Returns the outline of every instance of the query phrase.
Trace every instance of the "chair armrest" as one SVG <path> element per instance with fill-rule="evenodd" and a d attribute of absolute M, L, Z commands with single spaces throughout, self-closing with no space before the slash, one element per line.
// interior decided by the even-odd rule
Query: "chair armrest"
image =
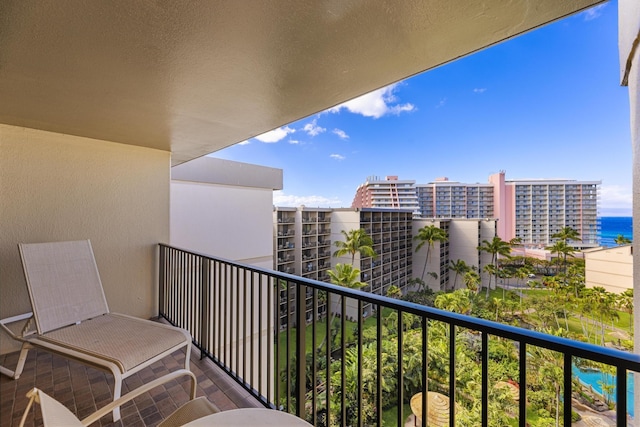
<path fill-rule="evenodd" d="M 195 376 L 192 372 L 185 369 L 181 369 L 165 375 L 155 380 L 141 386 L 123 396 L 107 405 L 81 421 L 83 425 L 88 426 L 109 413 L 118 407 L 140 395 L 145 393 L 154 388 L 177 378 L 181 376 L 186 375 L 191 378 L 191 389 L 190 398 L 195 399 L 197 381 Z"/>
<path fill-rule="evenodd" d="M 3 319 L 0 319 L 0 328 L 6 333 L 14 340 L 22 341 L 22 338 L 26 335 L 31 323 L 33 316 L 32 311 L 27 313 Z M 10 329 L 6 325 L 18 322 L 23 320 L 27 320 L 27 321 L 22 330 L 21 335 L 17 335 Z"/>

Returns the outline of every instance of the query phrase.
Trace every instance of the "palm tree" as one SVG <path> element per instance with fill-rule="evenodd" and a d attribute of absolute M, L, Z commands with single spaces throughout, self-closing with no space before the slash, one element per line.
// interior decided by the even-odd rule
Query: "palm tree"
<path fill-rule="evenodd" d="M 529 275 L 533 273 L 533 269 L 530 266 L 526 265 L 525 266 L 518 268 L 515 272 L 515 278 L 519 280 L 524 281 Z M 522 306 L 522 290 L 518 290 L 519 298 L 520 302 L 520 306 Z"/>
<path fill-rule="evenodd" d="M 329 270 L 328 273 L 331 283 L 337 285 L 352 289 L 358 289 L 367 285 L 367 284 L 358 280 L 360 276 L 360 270 L 351 265 L 338 263 L 335 267 L 335 270 Z M 336 316 L 336 310 L 333 310 L 331 306 L 327 309 L 332 310 L 332 314 L 329 325 L 329 330 L 332 330 L 333 322 Z M 326 341 L 327 337 L 326 336 L 318 349 L 322 349 Z"/>
<path fill-rule="evenodd" d="M 483 267 L 483 271 L 489 275 L 489 283 L 487 287 L 486 288 L 486 298 L 488 298 L 489 294 L 490 286 L 492 277 L 496 277 L 496 282 L 497 280 L 498 268 L 493 264 L 488 264 Z"/>
<path fill-rule="evenodd" d="M 522 238 L 518 237 L 513 237 L 515 238 L 510 239 L 508 243 L 512 249 L 521 247 L 524 248 L 524 252 L 523 256 L 526 256 L 526 248 L 522 242 Z"/>
<path fill-rule="evenodd" d="M 633 289 L 627 289 L 622 293 L 617 296 L 617 306 L 622 310 L 629 314 L 629 331 L 631 333 L 633 324 L 632 319 L 633 311 L 634 307 L 633 298 Z"/>
<path fill-rule="evenodd" d="M 567 263 L 567 257 L 569 256 L 573 257 L 575 250 L 572 246 L 567 245 L 565 241 L 561 240 L 558 240 L 551 246 L 546 247 L 545 249 L 550 251 L 553 254 L 557 254 L 559 258 L 563 260 L 563 272 L 566 277 Z"/>
<path fill-rule="evenodd" d="M 413 239 L 420 242 L 416 247 L 416 253 L 427 243 L 427 252 L 421 278 L 423 283 L 426 270 L 430 257 L 430 252 L 433 247 L 435 242 L 446 242 L 448 239 L 447 232 L 434 225 L 429 225 L 423 227 L 418 230 L 418 234 Z"/>
<path fill-rule="evenodd" d="M 564 370 L 563 359 L 561 353 L 539 347 L 531 346 L 527 359 L 533 369 L 531 371 L 531 381 L 527 380 L 527 385 L 534 384 L 539 388 L 551 393 L 550 397 L 547 401 L 549 413 L 555 412 L 555 427 L 560 426 L 560 419 L 562 404 L 561 396 Z M 567 338 L 569 333 L 558 328 L 557 330 L 552 329 L 548 329 L 541 331 L 550 334 Z M 547 425 L 553 425 L 549 423 Z"/>
<path fill-rule="evenodd" d="M 632 240 L 628 239 L 628 238 L 621 234 L 618 234 L 614 241 L 618 245 L 623 245 L 632 243 Z"/>
<path fill-rule="evenodd" d="M 334 284 L 352 289 L 358 289 L 366 285 L 366 283 L 359 281 L 360 270 L 348 264 L 343 264 L 339 263 L 335 266 L 335 270 L 329 270 L 328 273 L 331 283 Z"/>
<path fill-rule="evenodd" d="M 386 296 L 390 298 L 394 298 L 396 299 L 401 297 L 402 296 L 402 292 L 400 288 L 399 287 L 395 285 L 391 285 L 387 290 Z"/>
<path fill-rule="evenodd" d="M 562 241 L 566 244 L 570 240 L 577 241 L 581 241 L 579 233 L 574 229 L 570 227 L 565 227 L 560 231 L 552 235 L 551 238 L 558 239 Z"/>
<path fill-rule="evenodd" d="M 340 230 L 346 240 L 342 241 L 335 241 L 334 244 L 338 249 L 333 254 L 334 257 L 340 257 L 349 254 L 351 255 L 351 265 L 354 266 L 355 254 L 358 253 L 363 257 L 368 257 L 377 258 L 377 254 L 373 248 L 373 240 L 364 229 L 361 228 L 348 231 Z"/>
<path fill-rule="evenodd" d="M 462 314 L 468 314 L 472 308 L 472 301 L 474 293 L 467 289 L 463 289 L 449 293 L 443 293 L 437 296 L 434 302 L 434 304 L 437 308 Z"/>
<path fill-rule="evenodd" d="M 513 247 L 521 246 L 522 242 L 522 239 L 519 237 L 515 237 L 509 240 L 509 244 L 512 248 Z"/>
<path fill-rule="evenodd" d="M 455 291 L 458 275 L 464 275 L 470 268 L 466 263 L 464 260 L 459 259 L 456 261 L 450 261 L 450 264 L 449 269 L 455 272 L 453 288 Z"/>
<path fill-rule="evenodd" d="M 463 280 L 467 288 L 468 289 L 476 294 L 478 291 L 478 286 L 480 283 L 480 276 L 475 270 L 471 269 L 464 274 Z"/>
<path fill-rule="evenodd" d="M 578 264 L 576 263 L 569 266 L 565 275 L 566 280 L 568 281 L 568 285 L 573 289 L 574 295 L 576 299 L 579 298 L 581 292 L 585 287 L 585 269 L 584 264 Z"/>
<path fill-rule="evenodd" d="M 494 297 L 489 301 L 489 309 L 493 311 L 495 308 L 495 321 L 498 322 L 500 317 L 501 312 L 503 311 L 504 305 L 505 300 L 500 298 Z"/>
<path fill-rule="evenodd" d="M 558 239 L 552 247 L 559 241 L 563 242 L 565 247 L 573 249 L 569 252 L 565 248 L 565 252 L 563 252 L 563 259 L 564 271 L 566 274 L 567 255 L 571 254 L 576 251 L 568 244 L 568 240 L 577 241 L 581 241 L 579 233 L 574 229 L 570 227 L 564 227 L 558 232 L 552 235 L 551 234 L 551 238 Z M 560 253 L 557 254 L 560 256 Z"/>
<path fill-rule="evenodd" d="M 499 236 L 494 236 L 492 241 L 483 240 L 482 245 L 477 248 L 480 251 L 486 252 L 491 254 L 492 258 L 491 263 L 494 267 L 495 275 L 500 268 L 498 268 L 498 257 L 503 256 L 508 257 L 511 251 L 511 247 L 509 243 L 504 241 Z M 491 274 L 489 278 L 489 283 L 487 287 L 486 293 L 486 297 L 488 298 L 491 281 Z"/>
<path fill-rule="evenodd" d="M 533 273 L 533 269 L 529 266 L 524 265 L 526 266 L 521 267 L 516 270 L 514 275 L 516 279 L 521 281 L 521 285 L 523 283 L 524 279 L 525 279 L 530 276 L 529 275 Z"/>
<path fill-rule="evenodd" d="M 599 316 L 600 323 L 601 345 L 605 346 L 606 321 L 617 317 L 614 304 L 615 296 L 602 287 L 595 286 L 590 288 L 586 298 L 591 302 L 595 313 Z"/>

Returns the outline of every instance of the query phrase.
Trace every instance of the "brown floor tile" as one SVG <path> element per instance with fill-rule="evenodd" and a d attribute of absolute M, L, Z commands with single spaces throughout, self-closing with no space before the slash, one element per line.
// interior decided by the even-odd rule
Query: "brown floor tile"
<path fill-rule="evenodd" d="M 26 393 L 34 387 L 42 389 L 82 418 L 109 403 L 113 397 L 113 378 L 103 372 L 72 361 L 68 359 L 39 350 L 30 350 L 21 378 L 15 381 L 0 374 L 0 427 L 17 426 L 27 404 Z M 142 427 L 155 426 L 189 399 L 190 380 L 184 379 L 172 381 L 141 396 L 121 408 L 122 421 L 113 423 L 111 415 L 106 416 L 92 426 L 124 427 Z M 196 350 L 191 354 L 190 367 L 198 379 L 197 396 L 206 396 L 222 410 L 235 409 L 241 407 L 260 407 L 259 403 L 237 388 L 237 384 L 207 360 L 201 360 L 193 354 Z M 123 382 L 123 394 L 143 384 L 178 368 L 183 365 L 184 353 L 177 352 L 172 355 L 133 375 Z M 41 415 L 36 404 L 36 411 L 32 407 L 25 426 L 42 427 Z M 18 361 L 18 352 L 0 356 L 0 364 L 12 368 Z"/>

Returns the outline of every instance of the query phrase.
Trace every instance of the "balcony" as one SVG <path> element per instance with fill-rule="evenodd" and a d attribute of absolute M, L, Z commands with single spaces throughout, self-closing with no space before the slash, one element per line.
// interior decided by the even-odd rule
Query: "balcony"
<path fill-rule="evenodd" d="M 308 2 L 261 4 L 248 8 L 238 1 L 220 13 L 217 2 L 202 2 L 182 12 L 153 2 L 154 13 L 148 13 L 151 2 L 131 2 L 123 9 L 96 2 L 56 5 L 39 14 L 28 2 L 10 2 L 2 9 L 6 16 L 1 47 L 12 54 L 11 68 L 3 68 L 1 99 L 20 99 L 20 103 L 7 101 L 0 132 L 7 167 L 1 168 L 0 182 L 29 184 L 27 190 L 20 185 L 4 185 L 3 225 L 1 268 L 3 273 L 1 306 L 7 316 L 29 304 L 22 290 L 17 255 L 8 256 L 19 241 L 65 240 L 72 236 L 89 236 L 104 249 L 104 279 L 113 284 L 109 291 L 113 306 L 133 315 L 151 316 L 155 301 L 153 244 L 170 239 L 170 180 L 169 161 L 175 166 L 329 107 L 504 40 L 600 2 L 596 0 L 546 3 L 521 14 L 521 2 L 470 2 L 464 13 L 444 2 L 414 2 L 415 7 L 389 7 L 371 1 L 357 16 L 346 14 L 343 19 L 317 19 L 323 16 L 334 18 L 335 8 L 311 7 Z M 248 271 L 242 266 L 227 269 L 222 277 L 202 277 L 202 284 L 247 280 L 237 274 Z M 171 303 L 192 303 L 199 294 L 192 290 Z M 234 198 L 214 196 L 227 213 Z M 220 64 L 236 64 L 239 51 L 242 60 L 255 66 L 220 67 Z M 8 394 L 2 392 L 2 422 L 6 421 Z M 104 77 L 104 64 L 109 64 L 109 75 L 125 77 L 118 82 Z M 213 216 L 211 222 L 223 231 L 228 223 Z M 263 46 L 276 46 L 279 55 L 265 55 Z M 424 25 L 423 16 L 448 25 Z M 257 274 L 263 278 L 288 280 L 287 276 Z M 307 40 L 312 40 L 318 49 L 304 48 Z M 265 31 L 263 22 L 270 22 L 275 31 Z M 261 74 L 272 78 L 256 78 L 255 69 L 264 70 Z M 574 186 L 577 191 L 590 191 L 591 186 Z M 206 96 L 201 89 L 206 88 L 217 96 Z M 497 19 L 477 20 L 478 16 L 491 16 Z M 314 83 L 320 90 L 308 93 Z M 252 244 L 235 235 L 235 241 Z M 212 15 L 220 25 L 210 25 Z M 309 67 L 310 61 L 324 66 Z M 638 70 L 629 74 L 633 82 Z M 69 19 L 74 16 L 96 19 Z M 637 89 L 630 94 L 637 100 Z M 295 32 L 296 37 L 281 37 Z"/>
<path fill-rule="evenodd" d="M 555 368 L 562 373 L 559 378 L 561 422 L 570 426 L 574 399 L 562 399 L 577 389 L 571 365 L 579 359 L 603 363 L 611 367 L 617 382 L 616 426 L 626 425 L 627 374 L 640 371 L 640 356 L 392 299 L 372 294 L 189 252 L 161 245 L 159 308 L 161 317 L 190 331 L 198 348 L 260 404 L 292 413 L 318 426 L 335 425 L 382 425 L 381 415 L 393 410 L 395 425 L 403 425 L 412 415 L 407 403 L 417 393 L 428 390 L 448 397 L 455 396 L 456 403 L 445 414 L 451 426 L 469 415 L 475 420 L 474 425 L 495 425 L 494 387 L 501 380 L 496 377 L 497 356 L 489 348 L 507 348 L 517 360 L 509 380 L 518 387 L 519 399 L 511 404 L 514 420 L 520 426 L 526 426 L 527 394 L 535 392 L 530 384 L 542 374 L 531 355 L 543 351 L 553 359 Z M 477 387 L 470 393 L 465 379 L 471 366 L 479 372 Z M 472 343 L 476 351 L 473 362 L 465 359 L 459 349 Z M 326 317 L 334 318 L 333 329 L 338 334 L 321 345 L 331 326 Z M 365 316 L 370 329 L 367 334 L 349 335 L 350 327 L 363 331 Z M 277 291 L 290 295 L 308 295 L 305 299 L 278 299 Z M 384 388 L 380 379 L 390 373 L 393 383 L 392 389 Z M 183 265 L 192 266 L 190 271 L 181 271 Z M 474 401 L 472 410 L 467 407 L 469 399 Z M 385 285 L 378 281 L 375 290 Z M 395 323 L 387 323 L 391 314 Z M 329 313 L 319 307 L 330 307 Z"/>

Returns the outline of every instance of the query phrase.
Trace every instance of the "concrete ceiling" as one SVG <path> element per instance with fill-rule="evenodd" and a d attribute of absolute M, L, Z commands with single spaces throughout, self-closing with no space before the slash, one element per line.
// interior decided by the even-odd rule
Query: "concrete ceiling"
<path fill-rule="evenodd" d="M 1 0 L 0 5 L 0 123 L 22 126 L 172 151 L 173 165 L 194 159 L 320 111 L 370 91 L 447 62 L 602 2 L 602 0 L 397 0 L 212 0 L 204 1 L 122 0 L 100 1 L 72 0 Z"/>

